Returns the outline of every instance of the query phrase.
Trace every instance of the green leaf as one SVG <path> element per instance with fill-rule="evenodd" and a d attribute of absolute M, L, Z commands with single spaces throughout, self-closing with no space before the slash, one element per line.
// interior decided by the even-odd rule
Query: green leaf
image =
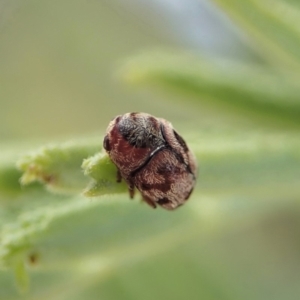
<path fill-rule="evenodd" d="M 6 223 L 1 232 L 0 261 L 2 266 L 14 270 L 20 288 L 26 288 L 27 281 L 22 262 L 31 276 L 31 290 L 46 293 L 52 293 L 50 298 L 56 298 L 58 293 L 62 299 L 79 299 L 87 292 L 99 294 L 113 293 L 115 298 L 122 294 L 106 284 L 127 276 L 133 280 L 132 291 L 136 298 L 141 296 L 138 287 L 151 279 L 154 273 L 167 275 L 166 270 L 175 268 L 169 278 L 176 281 L 188 280 L 199 295 L 232 299 L 242 299 L 246 292 L 234 283 L 241 276 L 247 281 L 252 282 L 246 273 L 241 275 L 238 263 L 231 266 L 237 273 L 227 280 L 227 285 L 220 287 L 223 281 L 222 272 L 229 272 L 223 265 L 214 266 L 213 262 L 216 258 L 210 253 L 215 253 L 224 236 L 236 231 L 241 238 L 260 222 L 284 209 L 291 210 L 298 216 L 297 204 L 298 186 L 300 175 L 300 142 L 297 134 L 289 133 L 282 134 L 235 131 L 204 131 L 200 133 L 191 132 L 184 135 L 190 147 L 195 153 L 200 165 L 200 172 L 197 186 L 191 198 L 185 206 L 172 213 L 161 209 L 153 210 L 146 205 L 141 205 L 137 194 L 135 201 L 130 201 L 125 184 L 120 184 L 115 181 L 116 170 L 107 155 L 98 153 L 82 162 L 86 177 L 99 182 L 104 178 L 112 183 L 113 189 L 109 190 L 102 186 L 98 193 L 114 193 L 92 200 L 81 197 L 66 197 L 61 200 L 55 200 L 55 195 L 50 194 L 47 202 L 36 202 L 34 207 L 24 205 L 16 218 Z M 75 142 L 71 153 L 78 153 L 75 147 L 81 148 L 81 153 L 85 153 L 92 149 L 93 142 L 85 145 L 85 151 L 80 141 Z M 155 292 L 159 299 L 166 293 L 173 296 L 181 290 L 188 292 L 183 285 L 174 292 L 169 289 Z M 61 167 L 68 168 L 69 164 L 64 165 L 55 160 L 62 173 L 72 175 Z M 207 283 L 198 289 L 196 281 L 201 277 Z M 74 172 L 81 172 L 80 163 L 72 164 Z M 201 254 L 201 267 L 196 267 L 199 262 L 199 255 L 190 254 L 190 250 Z M 62 295 L 60 287 L 70 285 L 74 288 L 66 288 Z M 80 189 L 83 184 L 80 180 L 77 187 L 73 186 L 74 190 Z M 208 274 L 214 268 L 217 278 Z M 187 264 L 192 273 L 185 273 Z M 69 149 L 58 144 L 57 149 Z M 122 194 L 118 194 L 118 187 L 123 188 Z M 264 275 L 260 275 L 259 280 L 266 280 Z M 32 254 L 37 260 L 33 265 Z M 160 279 L 152 279 L 157 285 Z M 51 148 L 50 154 L 58 151 Z M 257 264 L 265 265 L 259 259 Z M 139 274 L 144 273 L 143 280 Z"/>
<path fill-rule="evenodd" d="M 16 282 L 18 289 L 23 293 L 28 291 L 29 287 L 29 277 L 27 272 L 25 268 L 25 264 L 24 264 L 23 260 L 22 260 L 15 262 L 15 268 L 14 270 Z"/>
<path fill-rule="evenodd" d="M 23 172 L 21 179 L 21 184 L 26 185 L 35 181 L 38 181 L 46 185 L 48 189 L 54 192 L 69 194 L 76 194 L 80 193 L 87 183 L 87 179 L 84 175 L 80 167 L 84 158 L 92 155 L 101 149 L 100 144 L 92 142 L 87 144 L 80 141 L 76 143 L 72 142 L 61 145 L 52 145 L 44 147 L 32 153 L 22 157 L 17 164 L 18 168 Z"/>
<path fill-rule="evenodd" d="M 0 194 L 5 195 L 11 197 L 18 194 L 22 192 L 19 180 L 22 174 L 21 171 L 16 169 L 15 164 L 14 162 L 9 162 L 5 161 L 7 162 L 1 162 L 0 165 Z"/>
<path fill-rule="evenodd" d="M 299 3 L 295 1 L 273 0 L 266 0 L 262 1 L 256 0 L 246 0 L 242 1 L 236 0 L 223 1 L 219 0 L 214 0 L 237 24 L 243 28 L 254 41 L 254 47 L 262 54 L 263 58 L 270 62 L 272 65 L 280 67 L 283 70 L 293 70 L 299 73 L 300 69 L 300 54 L 299 50 L 300 46 L 300 10 Z"/>
<path fill-rule="evenodd" d="M 75 213 L 86 209 L 90 209 L 101 202 L 97 202 L 91 203 L 81 198 L 78 199 L 65 201 L 65 203 L 63 204 L 54 203 L 34 210 L 25 212 L 19 215 L 18 219 L 12 224 L 7 223 L 2 229 L 0 242 L 0 265 L 3 267 L 9 267 L 18 265 L 21 257 L 23 262 L 36 248 L 36 242 L 47 231 L 50 224 L 55 220 L 64 218 Z"/>
<path fill-rule="evenodd" d="M 174 94 L 179 92 L 185 97 L 194 101 L 198 109 L 202 103 L 211 105 L 216 111 L 221 110 L 226 113 L 233 115 L 239 113 L 249 118 L 254 122 L 266 125 L 284 126 L 290 128 L 294 127 L 299 128 L 300 124 L 300 103 L 299 99 L 300 87 L 298 83 L 292 78 L 278 74 L 273 71 L 261 66 L 250 65 L 243 63 L 238 63 L 231 61 L 211 59 L 186 53 L 177 52 L 154 52 L 138 56 L 128 61 L 122 70 L 122 76 L 126 81 L 134 84 L 163 87 L 170 89 Z"/>
<path fill-rule="evenodd" d="M 106 154 L 99 153 L 89 158 L 84 160 L 82 166 L 84 170 L 84 174 L 91 177 L 93 180 L 89 183 L 88 187 L 84 190 L 83 194 L 88 197 L 93 197 L 107 194 L 116 193 L 123 193 L 128 190 L 127 185 L 123 182 L 121 183 L 117 182 L 117 169 L 110 159 Z"/>
<path fill-rule="evenodd" d="M 78 194 L 83 192 L 85 196 L 92 197 L 114 193 L 125 193 L 127 189 L 126 183 L 117 183 L 117 170 L 115 166 L 111 161 L 108 156 L 98 152 L 100 147 L 96 143 L 92 141 L 88 144 L 83 144 L 80 141 L 59 145 L 46 146 L 20 159 L 17 164 L 19 169 L 23 171 L 20 181 L 22 185 L 27 185 L 35 181 L 42 182 L 51 192 L 66 194 Z M 88 175 L 92 178 L 88 184 Z"/>

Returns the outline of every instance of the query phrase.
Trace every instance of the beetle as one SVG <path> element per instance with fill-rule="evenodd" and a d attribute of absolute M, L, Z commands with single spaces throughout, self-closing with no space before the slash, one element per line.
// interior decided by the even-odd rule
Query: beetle
<path fill-rule="evenodd" d="M 132 112 L 116 116 L 108 125 L 103 142 L 103 146 L 110 158 L 117 168 L 117 181 L 119 182 L 123 179 L 128 185 L 130 197 L 134 197 L 135 187 L 139 190 L 144 201 L 154 208 L 158 205 L 168 210 L 173 210 L 182 205 L 186 202 L 190 196 L 196 183 L 197 165 L 196 159 L 181 136 L 176 132 L 171 123 L 164 119 L 155 117 L 149 114 L 145 113 Z"/>

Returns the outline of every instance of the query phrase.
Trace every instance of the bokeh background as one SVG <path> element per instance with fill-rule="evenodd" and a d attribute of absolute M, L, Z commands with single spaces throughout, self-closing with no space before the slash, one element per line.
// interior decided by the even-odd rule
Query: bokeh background
<path fill-rule="evenodd" d="M 294 0 L 210 0 L 109 0 L 72 1 L 0 0 L 0 215 L 1 219 L 0 256 L 4 267 L 0 271 L 0 299 L 263 299 L 298 299 L 300 292 L 300 206 L 300 4 Z M 100 197 L 91 200 L 78 195 L 53 194 L 38 186 L 20 188 L 18 181 L 20 174 L 14 170 L 17 159 L 29 151 L 50 143 L 99 139 L 99 151 L 107 124 L 116 115 L 132 111 L 142 111 L 168 119 L 185 139 L 196 154 L 200 167 L 198 184 L 190 201 L 176 212 L 152 210 L 137 199 L 129 202 L 127 194 Z M 25 261 L 25 269 L 18 264 L 20 260 Z M 31 280 L 26 292 L 28 276 Z M 11 252 L 7 254 L 8 244 Z"/>

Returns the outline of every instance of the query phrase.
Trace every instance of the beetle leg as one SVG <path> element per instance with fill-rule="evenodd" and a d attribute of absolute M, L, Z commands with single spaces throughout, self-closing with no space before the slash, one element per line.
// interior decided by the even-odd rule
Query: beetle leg
<path fill-rule="evenodd" d="M 131 199 L 133 199 L 135 192 L 135 186 L 133 182 L 133 179 L 130 177 L 126 179 L 126 180 L 128 187 L 129 195 Z"/>
<path fill-rule="evenodd" d="M 122 180 L 122 177 L 120 172 L 119 169 L 117 171 L 116 180 L 119 184 Z"/>
<path fill-rule="evenodd" d="M 151 199 L 146 196 L 143 196 L 143 200 L 150 206 L 153 208 L 156 208 L 156 206 L 155 202 L 151 200 Z"/>
<path fill-rule="evenodd" d="M 135 192 L 134 185 L 130 185 L 128 186 L 130 198 L 133 199 L 134 197 Z"/>

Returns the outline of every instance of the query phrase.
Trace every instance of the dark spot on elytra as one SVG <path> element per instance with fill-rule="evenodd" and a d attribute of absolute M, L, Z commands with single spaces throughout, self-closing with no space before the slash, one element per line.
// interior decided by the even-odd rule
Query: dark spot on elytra
<path fill-rule="evenodd" d="M 186 143 L 182 137 L 174 130 L 173 131 L 173 132 L 179 144 L 181 145 L 185 152 L 188 152 L 189 150 L 186 144 Z"/>
<path fill-rule="evenodd" d="M 110 151 L 111 149 L 111 148 L 108 136 L 106 135 L 104 138 L 103 143 L 103 147 L 106 151 Z"/>
<path fill-rule="evenodd" d="M 163 137 L 167 144 L 169 150 L 173 152 L 174 153 L 176 157 L 179 162 L 185 164 L 184 159 L 181 153 L 174 149 L 171 144 L 169 144 L 167 137 L 167 135 L 165 131 L 164 125 L 162 123 L 161 125 L 161 132 Z M 184 150 L 187 149 L 186 151 L 188 151 L 188 149 L 183 139 L 177 134 L 175 130 L 173 130 L 175 136 L 179 143 L 184 149 Z M 183 144 L 180 143 L 183 142 Z M 185 146 L 185 147 L 183 146 L 184 144 Z"/>
<path fill-rule="evenodd" d="M 156 202 L 160 205 L 167 204 L 171 202 L 169 199 L 165 198 L 162 198 L 160 199 Z"/>
<path fill-rule="evenodd" d="M 152 185 L 150 184 L 144 183 L 143 182 L 141 186 L 142 190 L 147 191 L 152 189 Z"/>
<path fill-rule="evenodd" d="M 141 186 L 141 188 L 143 191 L 156 190 L 160 191 L 164 193 L 168 192 L 170 190 L 171 182 L 166 181 L 163 183 L 157 183 L 151 184 L 143 183 Z"/>
<path fill-rule="evenodd" d="M 183 157 L 182 153 L 181 153 L 177 151 L 169 144 L 168 145 L 168 149 L 172 151 L 175 155 L 178 161 L 186 166 L 186 169 L 187 171 L 195 176 L 192 171 L 190 165 L 185 162 Z M 178 142 L 181 146 L 186 154 L 189 150 L 183 138 L 174 130 L 173 131 L 174 135 Z M 161 125 L 161 131 L 163 136 L 167 143 L 166 135 L 164 131 L 164 127 L 165 126 Z"/>

